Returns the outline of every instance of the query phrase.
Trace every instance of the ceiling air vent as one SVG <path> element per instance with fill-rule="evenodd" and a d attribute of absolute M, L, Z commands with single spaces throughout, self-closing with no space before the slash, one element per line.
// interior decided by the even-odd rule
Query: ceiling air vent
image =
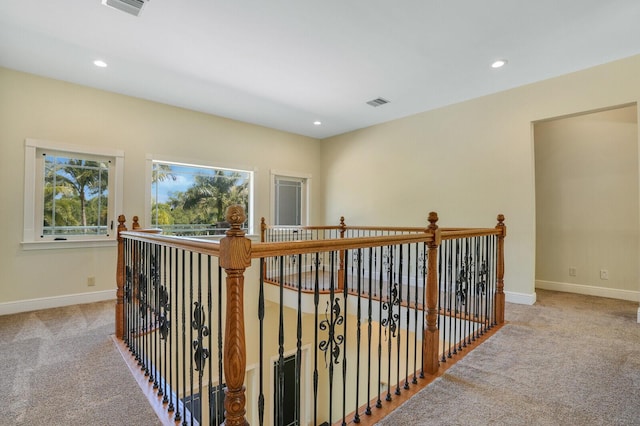
<path fill-rule="evenodd" d="M 376 107 L 389 103 L 390 101 L 387 100 L 383 98 L 379 97 L 379 98 L 374 99 L 367 102 L 366 103 L 371 106 Z"/>
<path fill-rule="evenodd" d="M 102 4 L 107 6 L 130 14 L 135 16 L 139 16 L 143 7 L 148 0 L 102 0 Z"/>

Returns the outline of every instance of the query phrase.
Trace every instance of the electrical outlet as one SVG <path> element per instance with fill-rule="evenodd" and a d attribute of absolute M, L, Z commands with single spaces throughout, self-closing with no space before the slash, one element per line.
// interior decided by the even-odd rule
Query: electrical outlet
<path fill-rule="evenodd" d="M 91 276 L 87 278 L 87 285 L 90 286 L 95 286 L 95 277 Z"/>
<path fill-rule="evenodd" d="M 609 275 L 608 270 L 604 269 L 601 269 L 600 272 L 600 279 L 603 280 L 607 280 L 609 279 Z"/>
<path fill-rule="evenodd" d="M 570 267 L 569 270 L 569 276 L 573 277 L 577 276 L 577 269 L 574 267 Z"/>

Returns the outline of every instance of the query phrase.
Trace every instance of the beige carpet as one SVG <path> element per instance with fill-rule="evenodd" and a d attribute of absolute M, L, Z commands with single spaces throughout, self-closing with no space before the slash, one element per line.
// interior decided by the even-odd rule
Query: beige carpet
<path fill-rule="evenodd" d="M 508 304 L 506 309 L 507 325 L 450 369 L 442 376 L 378 424 L 382 426 L 395 425 L 640 425 L 640 324 L 636 323 L 638 303 L 538 290 L 538 304 L 530 306 Z"/>
<path fill-rule="evenodd" d="M 143 426 L 161 424 L 123 362 L 110 336 L 114 330 L 114 302 L 102 302 L 0 317 L 0 425 L 120 425 Z"/>
<path fill-rule="evenodd" d="M 509 324 L 379 424 L 391 425 L 640 425 L 640 324 L 636 323 L 637 303 L 538 290 L 538 303 L 534 306 L 508 304 L 506 314 Z M 113 302 L 104 302 L 0 317 L 0 425 L 122 425 L 143 426 L 160 424 L 122 360 L 110 337 L 113 330 Z"/>

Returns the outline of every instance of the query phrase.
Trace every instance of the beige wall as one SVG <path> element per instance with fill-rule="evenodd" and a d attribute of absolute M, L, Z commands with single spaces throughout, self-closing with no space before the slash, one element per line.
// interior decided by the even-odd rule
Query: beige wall
<path fill-rule="evenodd" d="M 537 123 L 534 127 L 535 148 L 537 241 L 536 262 L 537 287 L 578 292 L 595 292 L 599 288 L 603 295 L 622 298 L 632 298 L 638 289 L 638 151 L 637 106 L 628 107 Z M 608 270 L 609 279 L 605 280 L 600 277 L 600 269 Z M 570 268 L 575 268 L 575 276 L 570 275 Z M 596 287 L 587 289 L 582 286 Z"/>
<path fill-rule="evenodd" d="M 321 222 L 320 180 L 320 142 L 314 139 L 182 109 L 0 68 L 0 179 L 2 183 L 0 209 L 0 306 L 4 303 L 93 292 L 102 292 L 115 289 L 115 247 L 103 248 L 23 251 L 21 247 L 23 220 L 24 141 L 28 137 L 78 145 L 96 146 L 125 150 L 125 187 L 123 213 L 129 218 L 136 214 L 143 217 L 145 210 L 145 157 L 149 154 L 194 161 L 204 160 L 220 166 L 243 168 L 255 171 L 255 215 L 269 217 L 270 169 L 284 170 L 311 175 L 313 182 L 311 221 Z M 88 276 L 96 276 L 96 287 L 87 287 Z"/>
<path fill-rule="evenodd" d="M 147 153 L 191 159 L 204 158 L 226 166 L 256 169 L 256 216 L 268 216 L 269 169 L 296 171 L 313 175 L 312 223 L 335 222 L 343 214 L 348 223 L 423 225 L 430 210 L 439 212 L 441 226 L 494 226 L 497 212 L 506 214 L 508 229 L 505 286 L 509 299 L 529 303 L 535 301 L 535 191 L 533 134 L 532 123 L 540 120 L 637 102 L 640 96 L 640 55 L 594 68 L 431 111 L 321 141 L 132 98 L 7 70 L 0 68 L 0 177 L 2 181 L 0 264 L 0 303 L 87 292 L 86 277 L 97 276 L 95 291 L 113 289 L 114 249 L 23 251 L 20 245 L 22 234 L 24 139 L 28 137 L 125 150 L 125 183 L 124 213 L 129 217 L 144 212 L 144 160 Z"/>
<path fill-rule="evenodd" d="M 419 225 L 425 224 L 428 211 L 438 211 L 441 226 L 494 226 L 497 212 L 505 214 L 507 226 L 505 288 L 509 300 L 531 302 L 535 301 L 535 189 L 532 121 L 637 102 L 640 97 L 640 55 L 601 66 L 356 131 L 323 141 L 322 160 L 327 218 L 345 216 L 348 223 L 362 223 Z"/>

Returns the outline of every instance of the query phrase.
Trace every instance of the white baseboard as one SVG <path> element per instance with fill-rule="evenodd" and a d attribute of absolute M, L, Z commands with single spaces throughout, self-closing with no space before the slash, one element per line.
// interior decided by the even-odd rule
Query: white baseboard
<path fill-rule="evenodd" d="M 89 303 L 108 300 L 115 300 L 116 296 L 116 289 L 108 290 L 68 295 L 57 296 L 42 298 L 16 301 L 0 303 L 0 315 L 5 315 L 44 309 L 60 307 L 72 305 Z"/>
<path fill-rule="evenodd" d="M 579 284 L 555 282 L 550 281 L 536 280 L 536 287 L 541 289 L 573 293 L 625 300 L 633 301 L 637 302 L 640 301 L 640 292 L 627 290 L 606 288 L 602 287 L 590 286 Z"/>
<path fill-rule="evenodd" d="M 531 294 L 512 292 L 508 291 L 504 291 L 505 295 L 505 301 L 511 303 L 530 305 L 535 304 L 537 298 L 535 292 Z"/>

